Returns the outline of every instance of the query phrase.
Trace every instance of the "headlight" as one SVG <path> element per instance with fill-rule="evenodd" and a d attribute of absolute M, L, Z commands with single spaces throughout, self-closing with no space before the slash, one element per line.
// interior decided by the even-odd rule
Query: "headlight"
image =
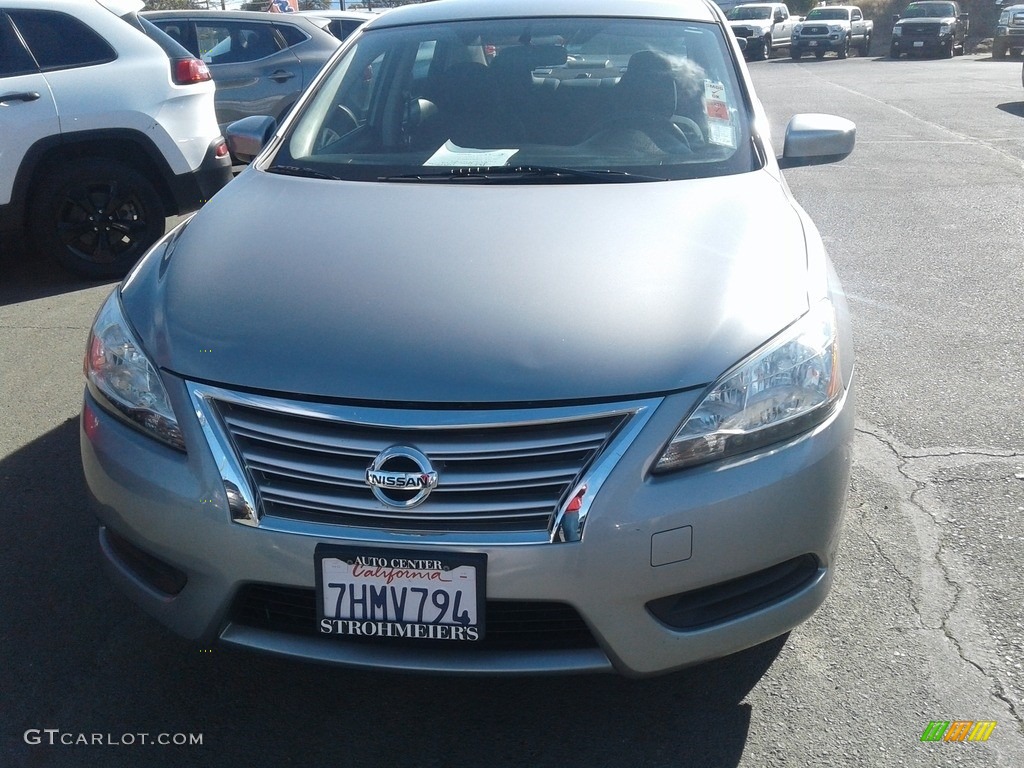
<path fill-rule="evenodd" d="M 666 448 L 654 468 L 655 472 L 679 469 L 723 458 L 758 448 L 803 432 L 824 420 L 832 411 L 843 391 L 839 363 L 838 338 L 834 307 L 825 299 L 796 323 L 725 374 L 689 415 Z"/>
<path fill-rule="evenodd" d="M 939 34 L 942 35 L 949 34 L 951 31 L 951 24 L 941 24 L 939 30 Z"/>
<path fill-rule="evenodd" d="M 829 25 L 830 32 L 837 33 L 844 31 L 844 27 L 840 25 Z"/>
<path fill-rule="evenodd" d="M 154 367 L 146 357 L 123 315 L 117 289 L 106 301 L 97 315 L 89 336 L 84 366 L 86 378 L 99 395 L 99 401 L 112 412 L 146 433 L 180 450 L 185 450 L 184 442 L 165 389 Z"/>
<path fill-rule="evenodd" d="M 1008 11 L 1003 11 L 1000 15 L 998 22 L 999 26 L 1005 26 L 1009 25 L 1010 15 Z"/>
<path fill-rule="evenodd" d="M 793 33 L 797 35 L 801 34 L 803 29 L 802 24 L 797 24 L 794 28 Z"/>
<path fill-rule="evenodd" d="M 892 32 L 892 36 L 896 37 L 897 36 L 901 36 L 902 34 L 902 28 L 898 26 L 897 26 L 893 28 Z"/>

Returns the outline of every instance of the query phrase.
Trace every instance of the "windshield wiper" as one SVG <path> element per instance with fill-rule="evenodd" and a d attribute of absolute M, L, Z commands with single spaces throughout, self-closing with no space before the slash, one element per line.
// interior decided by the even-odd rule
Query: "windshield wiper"
<path fill-rule="evenodd" d="M 275 165 L 265 168 L 267 172 L 300 177 L 333 180 L 341 180 L 339 177 L 316 170 L 311 168 L 287 165 Z"/>
<path fill-rule="evenodd" d="M 534 182 L 580 183 L 597 181 L 602 182 L 637 182 L 664 181 L 668 179 L 612 170 L 588 170 L 550 166 L 521 165 L 523 166 L 500 166 L 460 167 L 443 170 L 378 177 L 378 181 L 393 181 L 430 182 L 466 180 L 504 183 L 525 181 Z"/>

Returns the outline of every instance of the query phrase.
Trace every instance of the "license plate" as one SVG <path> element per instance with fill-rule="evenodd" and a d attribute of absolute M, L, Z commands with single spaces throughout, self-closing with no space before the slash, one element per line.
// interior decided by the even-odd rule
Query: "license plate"
<path fill-rule="evenodd" d="M 317 597 L 317 626 L 321 634 L 330 635 L 429 640 L 479 641 L 484 637 L 485 576 L 487 556 L 483 553 L 445 553 L 411 550 L 372 549 L 318 544 L 314 553 Z"/>
<path fill-rule="evenodd" d="M 924 46 L 924 42 L 922 41 L 914 41 L 913 43 L 913 47 L 918 48 L 923 48 Z"/>
<path fill-rule="evenodd" d="M 809 43 L 809 47 L 816 47 L 818 44 L 818 42 L 816 41 L 810 41 Z"/>

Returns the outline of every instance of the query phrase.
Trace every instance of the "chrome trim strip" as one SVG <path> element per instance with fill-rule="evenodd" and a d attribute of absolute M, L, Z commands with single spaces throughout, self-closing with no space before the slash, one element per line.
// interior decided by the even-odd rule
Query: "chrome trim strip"
<path fill-rule="evenodd" d="M 649 402 L 636 408 L 633 417 L 626 421 L 612 438 L 607 446 L 599 451 L 596 462 L 585 474 L 559 506 L 559 511 L 553 518 L 549 529 L 552 542 L 569 542 L 581 540 L 585 523 L 594 499 L 605 481 L 620 459 L 623 454 L 635 439 L 654 413 L 656 402 Z M 570 511 L 569 507 L 577 497 L 581 500 L 579 508 Z"/>
<path fill-rule="evenodd" d="M 214 392 L 186 381 L 188 391 L 196 414 L 225 486 L 229 509 L 234 522 L 254 527 L 259 525 L 261 505 L 255 491 L 255 485 L 250 480 L 233 446 L 224 426 L 221 422 L 215 406 L 210 400 L 216 396 Z"/>

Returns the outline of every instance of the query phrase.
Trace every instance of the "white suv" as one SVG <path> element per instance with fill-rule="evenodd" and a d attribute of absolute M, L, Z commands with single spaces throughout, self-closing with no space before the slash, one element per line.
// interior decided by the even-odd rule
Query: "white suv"
<path fill-rule="evenodd" d="M 195 210 L 231 179 L 230 159 L 214 113 L 214 85 L 205 64 L 137 14 L 144 4 L 136 0 L 0 0 L 0 201 L 0 230 L 23 232 L 39 255 L 52 255 L 68 269 L 91 278 L 123 275 L 164 231 L 166 217 Z"/>

